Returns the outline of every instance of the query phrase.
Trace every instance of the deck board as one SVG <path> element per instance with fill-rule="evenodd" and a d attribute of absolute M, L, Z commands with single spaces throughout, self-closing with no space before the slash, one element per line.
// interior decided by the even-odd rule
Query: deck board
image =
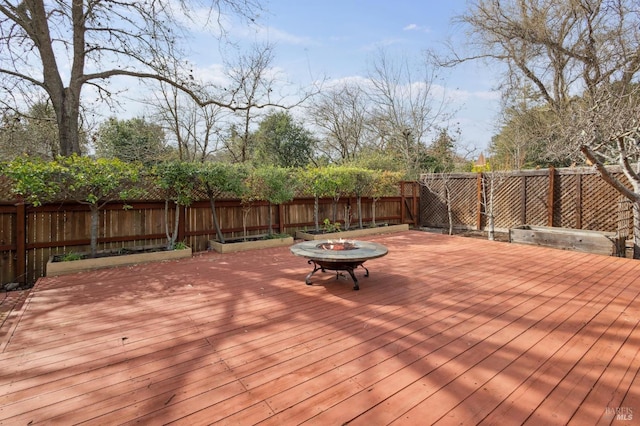
<path fill-rule="evenodd" d="M 608 424 L 616 421 L 614 411 L 638 413 L 640 380 L 640 261 L 412 231 L 368 238 L 389 247 L 389 255 L 366 263 L 370 276 L 356 269 L 361 291 L 353 291 L 351 280 L 333 273 L 315 273 L 312 286 L 303 285 L 310 268 L 304 259 L 291 255 L 286 247 L 228 254 L 204 253 L 185 260 L 134 266 L 41 279 L 3 319 L 0 331 L 0 383 L 0 424 L 52 423 L 57 424 L 322 424 Z"/>

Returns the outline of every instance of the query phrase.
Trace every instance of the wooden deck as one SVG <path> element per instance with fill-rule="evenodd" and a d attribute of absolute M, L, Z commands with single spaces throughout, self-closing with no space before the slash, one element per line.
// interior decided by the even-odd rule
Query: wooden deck
<path fill-rule="evenodd" d="M 640 261 L 413 231 L 370 238 L 389 247 L 389 255 L 366 263 L 372 275 L 366 279 L 359 268 L 360 292 L 353 291 L 350 279 L 336 279 L 335 273 L 316 273 L 313 286 L 306 286 L 303 279 L 311 269 L 304 259 L 291 255 L 287 247 L 230 254 L 206 253 L 187 260 L 40 279 L 23 304 L 9 314 L 0 332 L 0 425 L 44 424 L 253 424 L 284 425 L 305 423 L 322 425 L 445 424 L 635 424 L 640 417 Z"/>

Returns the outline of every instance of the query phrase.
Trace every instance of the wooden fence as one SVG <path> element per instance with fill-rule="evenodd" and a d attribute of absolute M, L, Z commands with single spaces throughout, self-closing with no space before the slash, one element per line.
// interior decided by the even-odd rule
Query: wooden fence
<path fill-rule="evenodd" d="M 46 262 L 53 254 L 89 251 L 90 220 L 88 207 L 79 204 L 66 202 L 35 207 L 14 201 L 0 203 L 0 281 L 2 285 L 11 282 L 33 283 L 39 277 L 44 275 Z M 123 209 L 124 203 L 109 203 L 100 213 L 99 250 L 107 250 L 126 247 L 166 244 L 165 225 L 165 203 L 159 200 L 127 201 L 128 209 Z M 232 239 L 249 235 L 261 235 L 267 233 L 269 205 L 265 203 L 255 203 L 250 210 L 243 210 L 239 200 L 225 199 L 216 202 L 216 210 L 225 238 Z M 209 240 L 216 238 L 209 201 L 201 200 L 186 208 L 181 208 L 179 225 L 178 240 L 183 241 L 195 251 L 207 251 Z M 382 198 L 375 203 L 376 222 L 393 224 L 404 223 L 419 225 L 419 190 L 416 182 L 402 182 L 397 196 Z M 291 202 L 272 207 L 273 232 L 294 234 L 296 230 L 310 229 L 314 227 L 313 211 L 314 203 L 313 198 L 297 198 Z M 358 227 L 358 221 L 355 198 L 347 198 L 339 200 L 337 220 L 345 226 Z M 332 199 L 321 199 L 319 207 L 320 223 L 326 218 L 332 219 Z M 362 203 L 363 221 L 367 223 L 371 222 L 373 199 L 365 198 Z M 169 225 L 173 224 L 173 209 L 168 217 Z"/>
<path fill-rule="evenodd" d="M 421 179 L 427 185 L 422 185 L 420 193 L 422 226 L 444 228 L 449 226 L 445 185 L 449 187 L 450 201 L 454 227 L 480 230 L 486 228 L 486 204 L 482 189 L 487 190 L 493 180 L 494 194 L 493 211 L 496 230 L 505 231 L 512 227 L 526 225 L 548 226 L 614 232 L 629 235 L 632 230 L 631 204 L 601 178 L 593 168 L 546 169 L 511 172 L 496 172 L 483 174 L 467 173 L 444 175 L 423 175 Z M 618 176 L 624 177 L 617 166 L 609 169 Z"/>

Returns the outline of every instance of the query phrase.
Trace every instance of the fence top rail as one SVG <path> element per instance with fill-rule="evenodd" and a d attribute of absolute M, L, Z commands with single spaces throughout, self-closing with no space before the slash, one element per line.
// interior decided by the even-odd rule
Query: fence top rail
<path fill-rule="evenodd" d="M 450 179 L 467 179 L 471 178 L 476 179 L 480 173 L 474 172 L 458 172 L 454 173 L 424 173 L 420 175 L 419 181 L 422 181 L 426 179 L 445 179 L 443 178 Z"/>
<path fill-rule="evenodd" d="M 582 166 L 580 167 L 551 168 L 524 170 L 500 171 L 495 171 L 495 173 L 499 173 L 503 175 L 511 177 L 542 176 L 548 175 L 552 169 L 555 175 L 594 174 L 598 174 L 599 173 L 595 166 Z M 424 173 L 420 175 L 420 180 L 427 179 L 438 179 L 441 177 L 445 178 L 460 179 L 464 178 L 468 179 L 472 178 L 475 179 L 482 174 L 489 174 L 492 172 L 486 172 L 482 173 L 478 172 L 458 172 L 456 173 Z M 621 167 L 617 165 L 609 165 L 605 167 L 612 173 L 621 173 L 622 171 Z"/>

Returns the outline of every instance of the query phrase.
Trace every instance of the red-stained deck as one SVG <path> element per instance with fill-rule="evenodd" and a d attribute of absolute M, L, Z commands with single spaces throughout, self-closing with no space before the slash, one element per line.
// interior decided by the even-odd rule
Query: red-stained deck
<path fill-rule="evenodd" d="M 310 287 L 303 280 L 312 267 L 284 247 L 231 254 L 205 253 L 186 260 L 40 279 L 23 304 L 9 315 L 0 331 L 0 423 L 9 425 L 52 424 L 251 424 L 287 425 L 305 423 L 322 425 L 443 424 L 632 424 L 640 418 L 640 261 L 412 231 L 368 238 L 388 246 L 388 256 L 367 262 L 370 278 L 357 269 L 361 290 L 353 292 L 351 280 L 317 272 Z"/>

